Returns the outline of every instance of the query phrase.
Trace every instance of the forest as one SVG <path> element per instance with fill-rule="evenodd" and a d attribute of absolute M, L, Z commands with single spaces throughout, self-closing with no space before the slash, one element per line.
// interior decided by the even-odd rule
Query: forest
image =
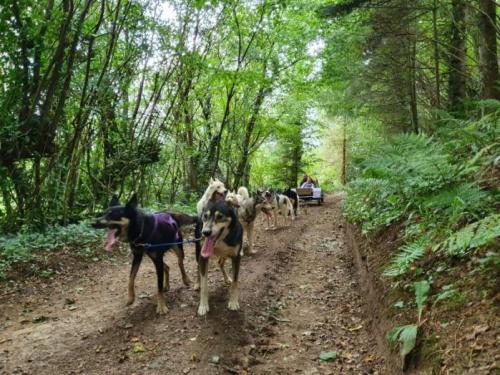
<path fill-rule="evenodd" d="M 102 264 L 127 262 L 127 251 L 112 255 L 102 253 L 103 233 L 90 228 L 90 221 L 104 212 L 113 193 L 125 202 L 136 192 L 141 207 L 194 214 L 210 178 L 219 178 L 230 191 L 245 185 L 252 195 L 260 189 L 296 188 L 305 172 L 313 177 L 327 196 L 325 207 L 312 207 L 308 215 L 299 214 L 291 232 L 305 231 L 320 244 L 333 236 L 359 247 L 359 263 L 368 271 L 368 289 L 355 277 L 341 299 L 356 289 L 361 296 L 377 295 L 378 313 L 387 324 L 377 325 L 370 313 L 354 329 L 377 338 L 377 353 L 359 360 L 359 369 L 350 349 L 336 349 L 334 358 L 319 357 L 312 373 L 304 365 L 311 359 L 297 358 L 294 367 L 272 367 L 268 351 L 277 362 L 289 348 L 282 346 L 260 353 L 257 345 L 254 364 L 229 363 L 229 338 L 219 345 L 222 364 L 205 351 L 193 360 L 178 360 L 170 373 L 291 374 L 295 369 L 312 374 L 370 373 L 491 374 L 498 370 L 500 243 L 500 80 L 499 62 L 500 10 L 497 0 L 84 0 L 4 0 L 0 7 L 0 306 L 12 306 L 0 315 L 3 320 L 26 303 L 26 291 L 65 282 L 67 274 L 80 277 Z M 257 258 L 278 238 L 276 255 L 292 235 L 257 229 L 262 250 L 252 262 L 275 265 L 277 258 Z M 293 331 L 294 313 L 283 306 L 270 316 L 305 340 L 312 330 Z M 63 358 L 42 369 L 29 361 L 27 373 L 69 372 Z M 14 345 L 13 326 L 0 321 L 0 344 Z M 148 357 L 115 373 L 141 372 L 155 352 L 145 344 Z M 0 354 L 0 371 L 25 366 Z M 93 369 L 87 360 L 87 373 L 111 373 L 104 363 Z M 345 244 L 342 257 L 357 259 Z M 106 343 L 96 342 L 96 346 L 116 345 L 114 335 Z M 337 224 L 321 231 L 323 221 Z M 127 270 L 117 276 L 124 286 Z M 295 267 L 306 267 L 297 255 Z M 276 286 L 280 299 L 288 293 Z M 323 275 L 335 273 L 333 264 Z M 249 317 L 245 324 L 259 325 Z M 201 366 L 206 356 L 211 366 Z"/>

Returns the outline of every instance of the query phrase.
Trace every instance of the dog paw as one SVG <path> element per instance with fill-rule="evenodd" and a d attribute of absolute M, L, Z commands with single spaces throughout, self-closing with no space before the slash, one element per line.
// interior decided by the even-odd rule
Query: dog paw
<path fill-rule="evenodd" d="M 229 308 L 227 309 L 234 311 L 239 310 L 239 303 L 236 299 L 235 301 L 231 300 L 230 300 L 227 307 Z"/>
<path fill-rule="evenodd" d="M 232 278 L 228 277 L 223 281 L 227 284 L 231 284 L 232 282 Z"/>
<path fill-rule="evenodd" d="M 162 315 L 166 314 L 169 311 L 167 306 L 163 304 L 164 305 L 158 304 L 156 310 L 157 314 Z"/>
<path fill-rule="evenodd" d="M 126 303 L 126 306 L 129 306 L 133 304 L 135 299 L 136 298 L 130 298 L 130 296 Z"/>
<path fill-rule="evenodd" d="M 200 303 L 198 310 L 198 315 L 201 316 L 206 315 L 206 314 L 209 310 L 209 306 L 207 305 L 201 305 Z"/>
<path fill-rule="evenodd" d="M 187 276 L 184 280 L 183 278 L 183 282 L 185 286 L 189 287 L 191 285 L 191 281 Z"/>
<path fill-rule="evenodd" d="M 200 290 L 200 285 L 197 281 L 193 286 L 193 290 L 197 291 Z"/>

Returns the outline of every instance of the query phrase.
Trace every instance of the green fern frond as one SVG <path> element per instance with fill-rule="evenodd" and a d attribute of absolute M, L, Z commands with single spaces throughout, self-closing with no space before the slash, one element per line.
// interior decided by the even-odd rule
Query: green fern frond
<path fill-rule="evenodd" d="M 429 240 L 427 237 L 420 237 L 417 241 L 409 243 L 404 245 L 399 248 L 399 252 L 394 256 L 388 267 L 384 270 L 383 275 L 389 277 L 396 277 L 404 274 L 415 261 L 419 259 L 423 256 Z"/>
<path fill-rule="evenodd" d="M 474 187 L 472 183 L 460 183 L 462 184 L 452 186 L 442 190 L 433 195 L 429 195 L 423 198 L 421 204 L 424 209 L 433 211 L 438 210 L 442 210 L 445 212 L 450 212 L 459 209 L 463 211 L 474 211 L 483 206 L 487 203 L 489 196 L 486 192 L 475 187 Z"/>
<path fill-rule="evenodd" d="M 468 225 L 456 232 L 447 239 L 434 247 L 434 251 L 443 251 L 450 256 L 464 256 L 471 250 L 480 246 L 486 245 L 488 243 L 496 240 L 500 235 L 500 214 L 495 214 Z"/>

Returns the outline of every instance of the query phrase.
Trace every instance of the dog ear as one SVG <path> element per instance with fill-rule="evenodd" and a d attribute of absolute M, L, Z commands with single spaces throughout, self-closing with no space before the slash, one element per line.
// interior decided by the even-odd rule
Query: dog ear
<path fill-rule="evenodd" d="M 137 207 L 138 202 L 137 199 L 137 195 L 135 192 L 127 203 L 126 206 L 126 208 L 132 209 L 136 209 Z"/>
<path fill-rule="evenodd" d="M 210 176 L 209 183 L 210 184 L 214 183 L 214 179 L 211 177 Z"/>
<path fill-rule="evenodd" d="M 108 205 L 110 207 L 114 206 L 118 206 L 120 205 L 119 200 L 116 194 L 114 194 L 111 199 Z"/>

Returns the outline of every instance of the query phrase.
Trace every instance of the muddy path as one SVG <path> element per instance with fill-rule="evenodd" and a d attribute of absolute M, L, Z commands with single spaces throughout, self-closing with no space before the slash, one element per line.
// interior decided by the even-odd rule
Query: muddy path
<path fill-rule="evenodd" d="M 76 277 L 57 279 L 46 285 L 27 285 L 20 290 L 2 290 L 0 296 L 0 373 L 39 374 L 345 374 L 391 374 L 377 348 L 376 339 L 369 329 L 370 314 L 363 302 L 352 257 L 346 241 L 344 223 L 340 213 L 341 195 L 331 195 L 322 207 L 310 207 L 307 215 L 300 215 L 291 227 L 265 231 L 265 222 L 259 219 L 256 228 L 256 255 L 242 259 L 240 311 L 232 312 L 226 309 L 228 290 L 216 265 L 212 264 L 209 271 L 210 313 L 205 317 L 196 316 L 198 293 L 182 285 L 175 258 L 169 254 L 166 262 L 171 265 L 171 289 L 166 294 L 169 313 L 164 317 L 155 314 L 155 273 L 150 261 L 143 262 L 136 283 L 137 300 L 131 307 L 125 307 L 129 260 L 126 254 L 90 267 Z M 187 245 L 186 269 L 192 280 L 196 277 L 193 249 Z M 319 359 L 321 352 L 336 352 L 336 358 L 327 362 Z"/>

